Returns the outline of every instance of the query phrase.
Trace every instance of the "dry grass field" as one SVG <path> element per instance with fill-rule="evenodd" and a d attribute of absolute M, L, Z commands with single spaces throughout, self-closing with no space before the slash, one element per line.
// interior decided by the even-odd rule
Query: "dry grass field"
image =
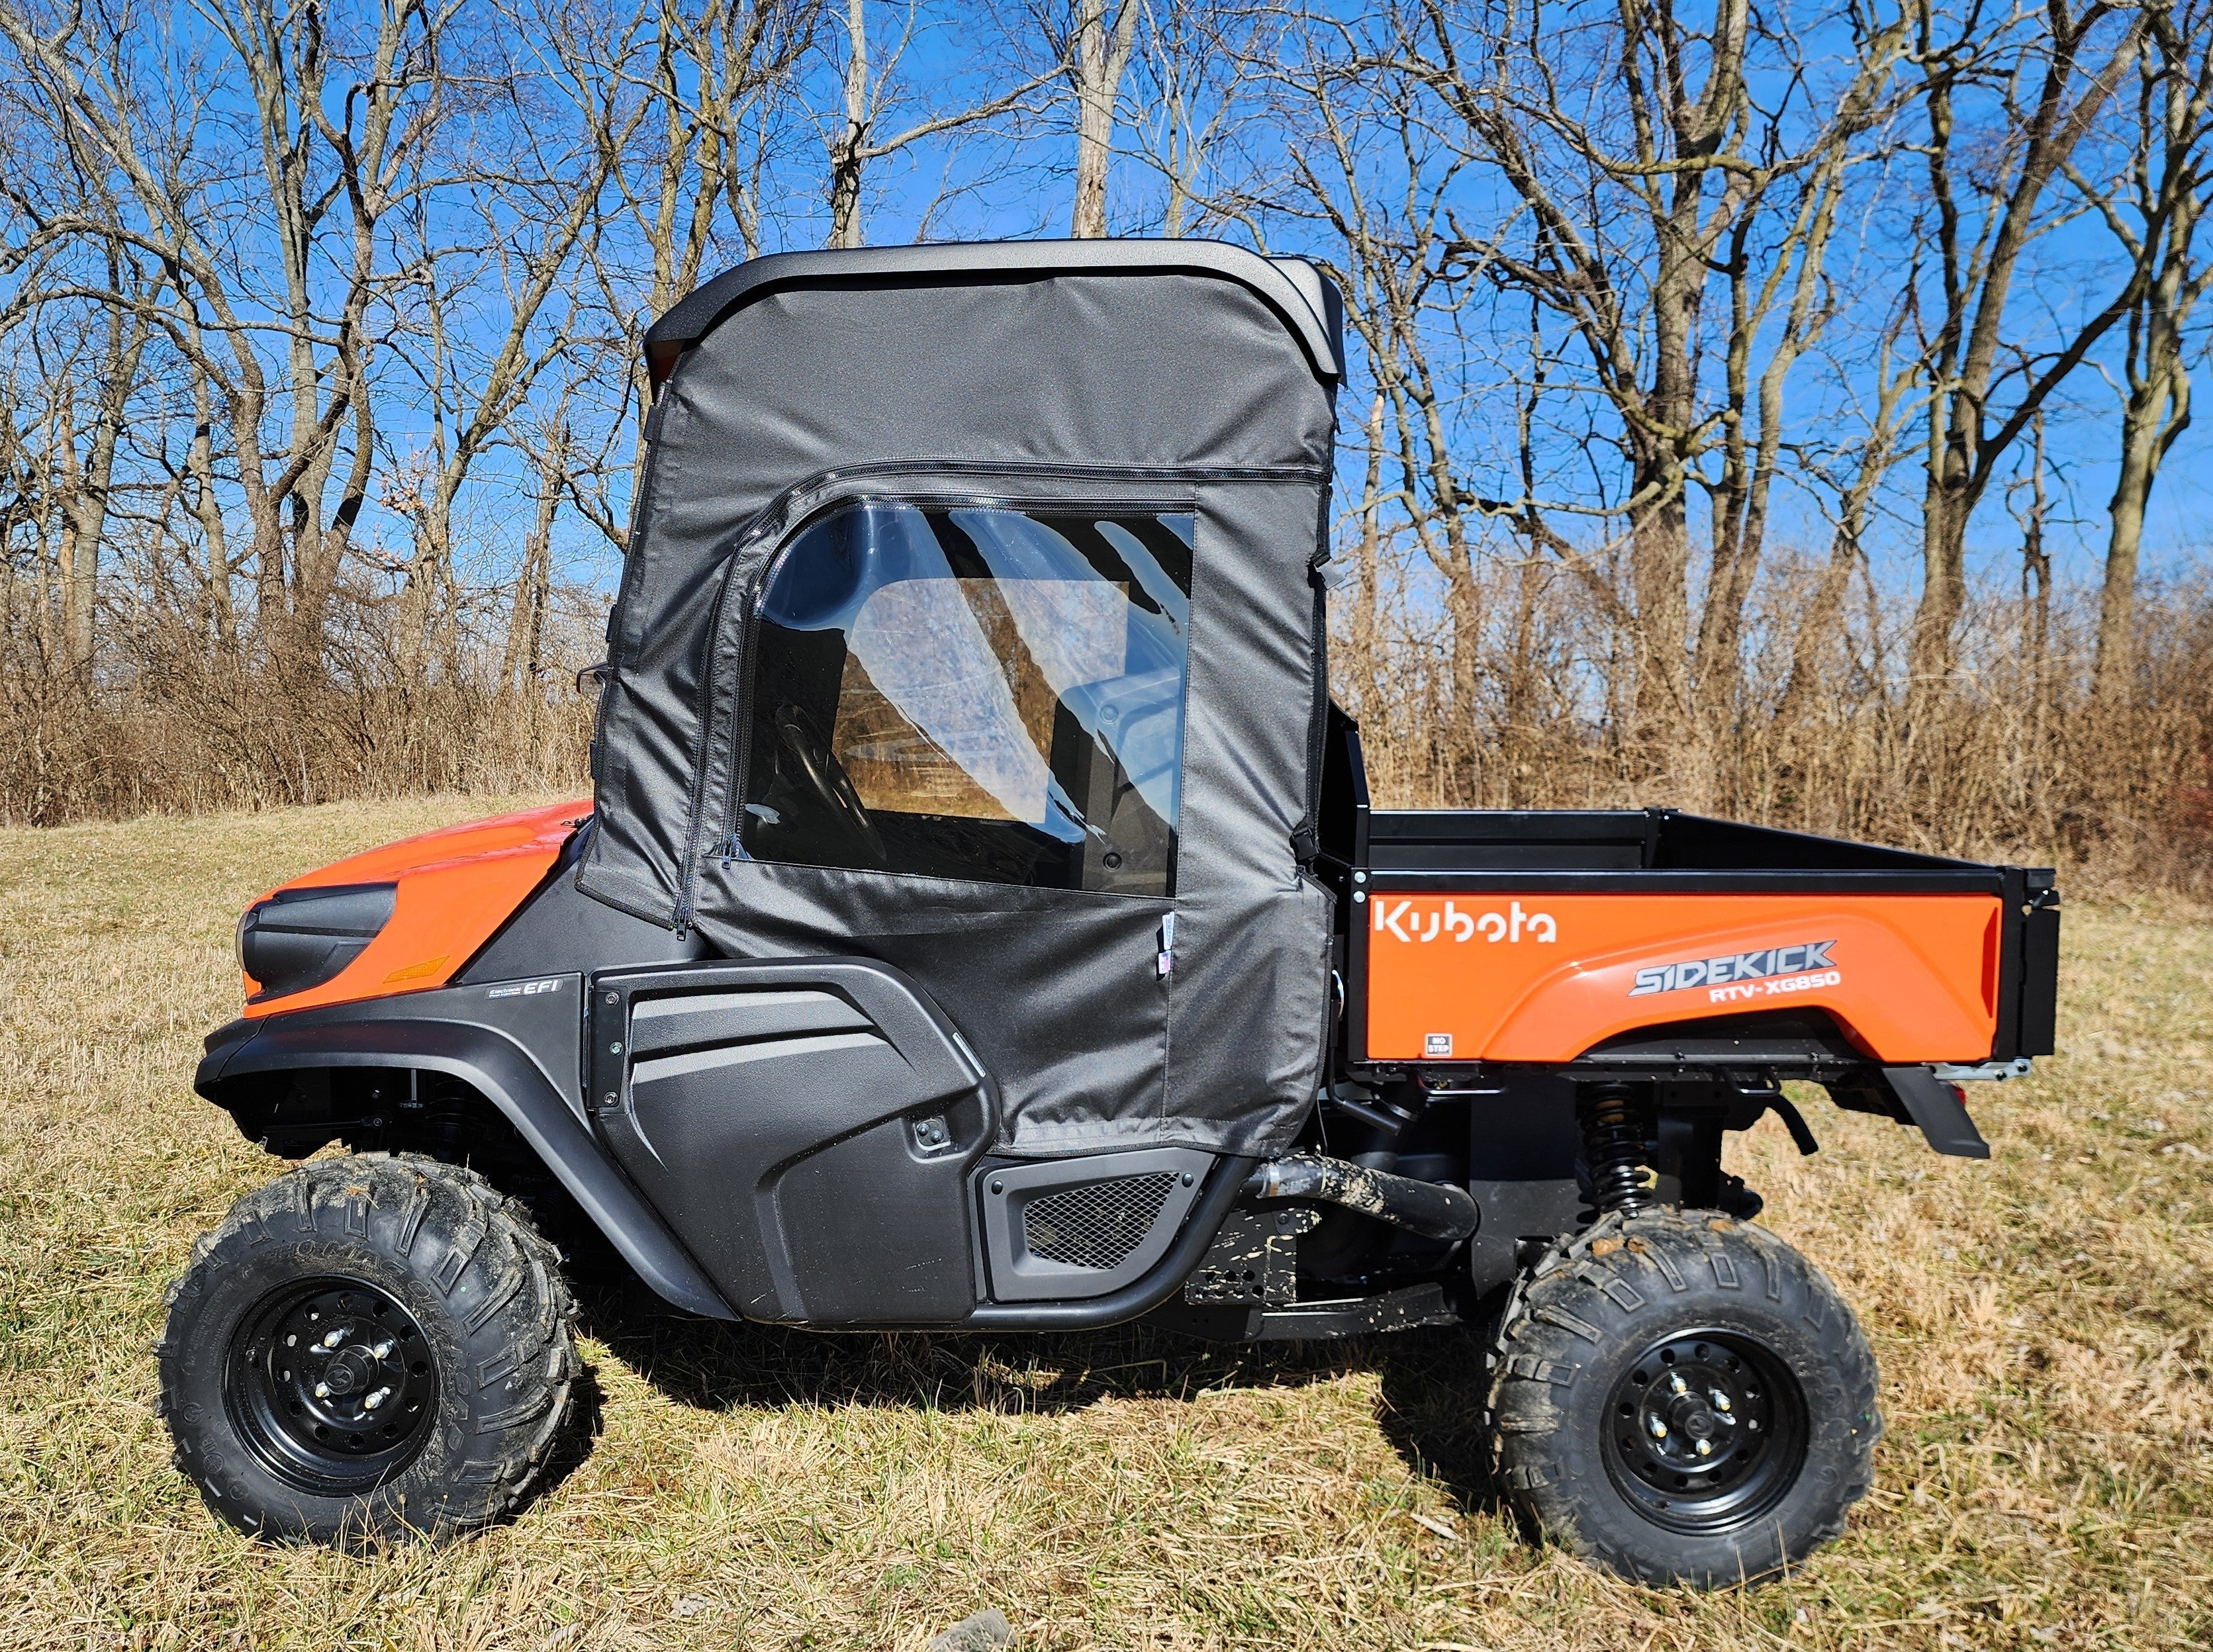
<path fill-rule="evenodd" d="M 1824 1150 L 1801 1161 L 1773 1120 L 1731 1144 L 1731 1164 L 1768 1194 L 1770 1224 L 1827 1267 L 1865 1319 L 1887 1375 L 1879 1484 L 1843 1541 L 1783 1582 L 1713 1598 L 1636 1592 L 1520 1539 L 1481 1491 L 1464 1422 L 1472 1344 L 1445 1333 L 1309 1350 L 1224 1350 L 1141 1331 L 1047 1340 L 780 1336 L 602 1311 L 587 1344 L 594 1448 L 514 1526 L 462 1545 L 359 1558 L 257 1546 L 216 1526 L 168 1460 L 148 1356 L 164 1289 L 197 1234 L 275 1167 L 187 1089 L 200 1033 L 235 1013 L 231 923 L 259 888 L 345 851 L 496 807 L 481 798 L 0 833 L 0 1648 L 914 1648 L 979 1607 L 1003 1610 L 1022 1648 L 2201 1647 L 2213 1641 L 2213 936 L 2204 912 L 2162 905 L 2070 909 L 2061 1045 L 2034 1081 L 1978 1094 L 1993 1163 L 1942 1161 L 1895 1126 L 1808 1103 Z"/>

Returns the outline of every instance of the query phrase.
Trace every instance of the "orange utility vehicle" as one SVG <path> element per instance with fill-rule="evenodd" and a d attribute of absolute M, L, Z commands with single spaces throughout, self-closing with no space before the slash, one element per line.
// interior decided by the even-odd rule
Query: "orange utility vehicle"
<path fill-rule="evenodd" d="M 1341 355 L 1337 294 L 1311 265 L 1189 241 L 1004 244 L 777 256 L 744 265 L 675 306 L 644 339 L 656 399 L 593 745 L 594 798 L 396 844 L 283 885 L 240 921 L 246 1015 L 209 1037 L 196 1088 L 276 1155 L 308 1161 L 235 1207 L 172 1290 L 159 1375 L 180 1462 L 220 1515 L 257 1533 L 336 1541 L 478 1527 L 519 1504 L 563 1425 L 577 1369 L 564 1253 L 612 1260 L 688 1314 L 830 1329 L 1076 1330 L 1137 1319 L 1245 1341 L 1468 1325 L 1468 1405 L 1490 1431 L 1500 1488 L 1533 1523 L 1630 1577 L 1723 1585 L 1788 1565 L 1836 1531 L 1868 1484 L 1879 1426 L 1873 1360 L 1847 1307 L 1814 1267 L 1762 1228 L 1723 1143 L 1771 1112 L 1812 1152 L 1786 1079 L 1917 1129 L 1939 1152 L 1986 1157 L 1960 1084 L 2019 1074 L 2052 1043 L 2058 916 L 2051 876 L 1653 811 L 1405 813 L 1369 807 L 1356 728 L 1326 699 L 1327 502 Z"/>

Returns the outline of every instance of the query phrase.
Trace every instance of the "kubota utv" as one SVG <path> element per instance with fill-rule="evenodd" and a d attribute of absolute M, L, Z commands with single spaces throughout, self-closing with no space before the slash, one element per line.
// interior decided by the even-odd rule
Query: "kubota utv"
<path fill-rule="evenodd" d="M 220 1517 L 266 1535 L 349 1543 L 476 1527 L 516 1508 L 561 1427 L 578 1365 L 558 1234 L 595 1234 L 666 1303 L 694 1314 L 824 1329 L 1077 1330 L 1137 1319 L 1244 1341 L 1472 1326 L 1466 1402 L 1487 1424 L 1499 1488 L 1534 1526 L 1629 1577 L 1720 1586 L 1775 1571 L 1837 1533 L 1869 1482 L 1880 1424 L 1875 1367 L 1850 1308 L 1817 1269 L 1752 1221 L 1760 1199 L 1722 1167 L 1724 1139 L 1771 1113 L 1812 1151 L 1784 1080 L 1918 1129 L 1938 1152 L 1986 1157 L 1958 1082 L 2015 1075 L 2051 1047 L 2059 913 L 2051 877 L 1672 813 L 1375 810 L 1355 727 L 1328 700 L 1324 662 L 1340 301 L 1313 265 L 1198 241 L 1088 241 L 786 254 L 750 261 L 680 302 L 648 332 L 649 448 L 601 678 L 591 801 L 430 834 L 295 879 L 241 919 L 246 1015 L 209 1037 L 195 1088 L 295 1170 L 237 1204 L 173 1288 L 157 1360 L 177 1460 Z"/>

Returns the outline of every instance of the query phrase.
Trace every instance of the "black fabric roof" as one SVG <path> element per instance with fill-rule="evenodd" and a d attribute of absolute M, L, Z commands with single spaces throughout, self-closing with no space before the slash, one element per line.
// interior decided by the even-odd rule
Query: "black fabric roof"
<path fill-rule="evenodd" d="M 643 347 L 654 384 L 664 382 L 677 359 L 735 309 L 783 286 L 891 281 L 905 285 L 934 277 L 966 283 L 1082 271 L 1198 273 L 1228 278 L 1249 288 L 1276 310 L 1303 345 L 1318 378 L 1341 378 L 1341 304 L 1336 289 L 1309 264 L 1296 259 L 1267 259 L 1233 245 L 1209 241 L 1125 239 L 972 242 L 771 254 L 747 261 L 704 284 L 680 301 L 651 325 Z"/>

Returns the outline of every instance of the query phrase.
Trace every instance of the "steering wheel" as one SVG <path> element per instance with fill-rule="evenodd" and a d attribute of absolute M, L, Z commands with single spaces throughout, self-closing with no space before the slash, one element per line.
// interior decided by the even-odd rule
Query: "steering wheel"
<path fill-rule="evenodd" d="M 822 803 L 858 832 L 869 850 L 881 861 L 887 854 L 880 833 L 845 771 L 820 741 L 802 715 L 783 707 L 773 722 L 779 738 L 808 787 Z"/>

